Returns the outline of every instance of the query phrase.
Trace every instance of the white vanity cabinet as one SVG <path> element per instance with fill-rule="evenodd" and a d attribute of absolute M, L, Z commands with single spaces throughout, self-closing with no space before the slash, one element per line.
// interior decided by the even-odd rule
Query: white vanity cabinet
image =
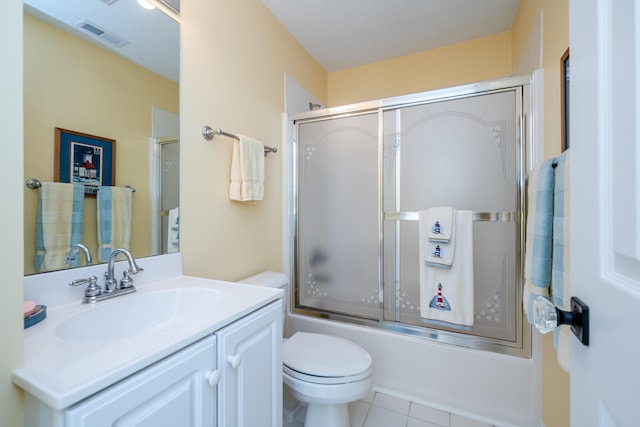
<path fill-rule="evenodd" d="M 215 370 L 215 336 L 209 336 L 196 343 L 91 397 L 64 411 L 64 425 L 70 427 L 105 427 L 109 426 L 128 427 L 174 427 L 178 426 L 193 427 L 208 427 L 214 425 L 215 413 L 215 385 L 210 385 L 207 379 Z"/>
<path fill-rule="evenodd" d="M 30 393 L 25 393 L 25 427 L 259 427 L 282 427 L 282 302 L 278 298 L 232 321 L 223 322 L 203 336 L 166 357 L 133 373 L 116 382 L 66 406 L 56 409 Z M 114 358 L 117 354 L 103 347 L 104 356 Z M 67 368 L 81 370 L 79 364 Z"/>
<path fill-rule="evenodd" d="M 218 387 L 217 426 L 222 427 L 282 427 L 282 358 L 281 353 L 283 308 L 281 301 L 276 301 L 266 307 L 227 326 L 216 333 L 218 362 L 221 377 Z"/>

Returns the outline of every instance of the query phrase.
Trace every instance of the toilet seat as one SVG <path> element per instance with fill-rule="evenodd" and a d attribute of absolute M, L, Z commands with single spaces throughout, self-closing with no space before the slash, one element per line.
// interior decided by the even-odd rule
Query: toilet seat
<path fill-rule="evenodd" d="M 340 384 L 358 381 L 368 377 L 371 372 L 371 356 L 359 346 L 343 338 L 321 334 L 298 332 L 283 343 L 283 369 L 285 373 L 300 380 L 320 384 Z"/>
<path fill-rule="evenodd" d="M 283 364 L 283 372 L 288 375 L 299 380 L 317 384 L 324 384 L 328 385 L 349 383 L 359 381 L 368 377 L 371 373 L 371 368 L 359 374 L 351 376 L 333 377 L 329 377 L 317 376 L 308 374 L 294 370 Z"/>

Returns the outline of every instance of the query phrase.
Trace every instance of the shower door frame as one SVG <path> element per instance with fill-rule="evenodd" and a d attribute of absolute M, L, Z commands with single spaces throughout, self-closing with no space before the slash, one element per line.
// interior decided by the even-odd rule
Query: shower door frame
<path fill-rule="evenodd" d="M 531 152 L 532 130 L 531 121 L 531 82 L 529 76 L 508 78 L 442 89 L 338 107 L 332 107 L 289 116 L 290 142 L 290 164 L 291 170 L 289 186 L 292 190 L 290 201 L 290 226 L 291 268 L 290 305 L 292 313 L 375 328 L 457 346 L 528 358 L 532 356 L 531 327 L 526 321 L 521 302 L 523 283 L 525 231 L 525 194 L 526 158 Z M 513 220 L 520 224 L 517 245 L 518 250 L 515 276 L 519 283 L 516 287 L 516 337 L 514 341 L 501 340 L 427 326 L 419 326 L 384 320 L 384 225 L 385 219 L 383 201 L 383 154 L 384 146 L 383 115 L 385 111 L 418 105 L 434 103 L 506 91 L 516 91 L 516 120 L 517 204 L 520 212 L 515 212 Z M 298 236 L 298 124 L 343 118 L 372 113 L 378 114 L 378 206 L 379 242 L 378 274 L 379 318 L 373 319 L 338 313 L 300 305 L 298 277 L 300 273 Z"/>

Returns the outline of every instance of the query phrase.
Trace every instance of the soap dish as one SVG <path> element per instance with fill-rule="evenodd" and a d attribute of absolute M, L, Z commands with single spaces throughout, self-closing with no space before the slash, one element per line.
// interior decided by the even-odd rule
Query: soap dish
<path fill-rule="evenodd" d="M 37 305 L 34 314 L 24 318 L 24 329 L 28 328 L 38 323 L 46 318 L 46 305 Z"/>

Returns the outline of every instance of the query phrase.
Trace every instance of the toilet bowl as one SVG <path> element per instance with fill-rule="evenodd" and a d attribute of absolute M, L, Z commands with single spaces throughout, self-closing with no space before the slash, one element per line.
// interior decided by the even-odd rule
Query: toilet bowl
<path fill-rule="evenodd" d="M 361 399 L 367 395 L 371 387 L 371 357 L 365 350 L 353 343 L 342 338 L 321 334 L 298 332 L 283 343 L 283 380 L 293 397 L 299 401 L 307 404 L 304 427 L 349 427 L 348 403 Z"/>
<path fill-rule="evenodd" d="M 364 397 L 369 393 L 372 384 L 371 375 L 372 360 L 370 355 L 358 345 L 343 338 L 322 334 L 302 332 L 296 332 L 288 339 L 284 340 L 282 349 L 283 369 L 283 381 L 292 397 L 307 406 L 304 427 L 350 427 L 348 404 Z M 288 279 L 283 273 L 265 272 L 239 281 L 241 283 L 281 288 L 285 290 L 285 315 L 286 309 Z"/>

